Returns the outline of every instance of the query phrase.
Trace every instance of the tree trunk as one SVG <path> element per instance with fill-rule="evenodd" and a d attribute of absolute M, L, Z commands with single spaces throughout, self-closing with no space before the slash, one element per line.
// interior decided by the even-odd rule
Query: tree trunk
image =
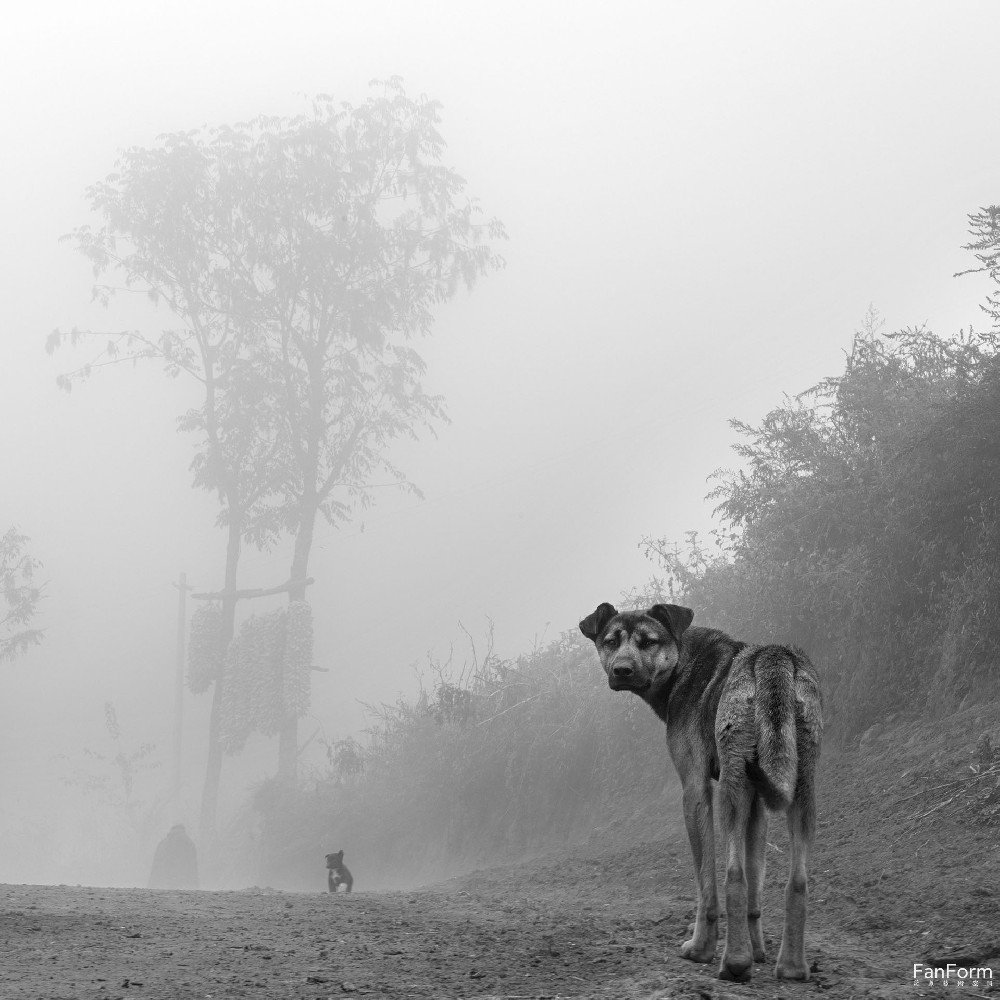
<path fill-rule="evenodd" d="M 279 729 L 278 767 L 278 781 L 289 787 L 295 787 L 297 776 L 298 735 L 298 720 L 294 713 L 287 713 Z M 310 505 L 308 511 L 303 514 L 296 537 L 293 558 L 290 571 L 290 580 L 295 581 L 304 581 L 307 574 L 309 558 L 313 539 L 316 514 L 316 505 Z M 289 588 L 289 601 L 305 600 L 306 588 L 303 582 Z"/>
<path fill-rule="evenodd" d="M 216 853 L 216 835 L 217 805 L 221 774 L 223 753 L 219 735 L 222 701 L 224 693 L 224 679 L 221 673 L 215 679 L 209 727 L 207 769 L 201 804 L 200 829 L 202 850 L 206 853 L 210 865 Z M 230 507 L 231 513 L 227 546 L 225 578 L 220 641 L 224 656 L 234 636 L 235 622 L 237 575 L 241 544 L 242 517 Z"/>

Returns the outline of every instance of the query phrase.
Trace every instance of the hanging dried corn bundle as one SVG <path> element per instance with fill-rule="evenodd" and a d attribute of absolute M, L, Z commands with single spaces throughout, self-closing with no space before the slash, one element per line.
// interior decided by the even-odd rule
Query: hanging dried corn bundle
<path fill-rule="evenodd" d="M 280 609 L 256 618 L 256 626 L 253 640 L 256 647 L 255 672 L 251 679 L 252 702 L 256 731 L 270 736 L 278 732 L 283 717 L 281 671 L 285 642 L 286 610 Z"/>
<path fill-rule="evenodd" d="M 313 628 L 311 608 L 306 601 L 291 601 L 287 607 L 284 653 L 281 675 L 284 714 L 299 717 L 305 714 L 309 706 L 311 672 L 313 660 Z"/>
<path fill-rule="evenodd" d="M 309 673 L 312 661 L 312 612 L 306 602 L 292 602 L 287 608 L 261 615 L 253 615 L 245 621 L 231 643 L 225 659 L 225 680 L 220 721 L 220 739 L 227 752 L 234 753 L 242 749 L 249 735 L 255 731 L 268 736 L 277 733 L 286 714 L 303 715 L 309 706 Z"/>
<path fill-rule="evenodd" d="M 248 737 L 254 729 L 250 679 L 258 672 L 254 663 L 257 648 L 252 639 L 256 621 L 252 617 L 243 623 L 239 632 L 230 643 L 225 657 L 223 694 L 220 711 L 219 739 L 224 750 L 229 753 L 239 752 L 243 748 Z"/>
<path fill-rule="evenodd" d="M 188 662 L 187 681 L 189 689 L 196 694 L 205 692 L 213 681 L 222 674 L 223 662 L 223 648 L 221 638 L 221 607 L 214 603 L 207 603 L 198 607 L 192 614 L 188 644 Z"/>

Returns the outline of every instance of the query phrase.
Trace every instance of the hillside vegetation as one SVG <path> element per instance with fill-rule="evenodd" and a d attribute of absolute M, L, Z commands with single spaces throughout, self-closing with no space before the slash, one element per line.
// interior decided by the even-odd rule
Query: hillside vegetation
<path fill-rule="evenodd" d="M 993 329 L 943 338 L 922 327 L 884 333 L 873 311 L 853 340 L 843 371 L 775 407 L 756 427 L 733 420 L 741 468 L 717 475 L 714 493 L 720 523 L 708 543 L 692 533 L 682 547 L 665 537 L 641 542 L 656 568 L 654 578 L 622 598 L 621 607 L 669 599 L 695 608 L 698 619 L 746 639 L 793 641 L 810 651 L 824 675 L 828 748 L 844 747 L 877 725 L 933 713 L 939 717 L 988 702 L 1000 689 L 1000 530 L 1000 300 L 992 295 L 984 307 Z M 573 632 L 512 662 L 489 656 L 458 673 L 438 669 L 434 684 L 413 702 L 381 707 L 366 743 L 343 741 L 329 745 L 329 768 L 296 792 L 272 783 L 259 789 L 254 803 L 263 823 L 263 879 L 277 884 L 314 886 L 316 857 L 340 847 L 367 867 L 370 882 L 406 883 L 457 865 L 524 855 L 593 836 L 644 836 L 678 813 L 666 806 L 675 792 L 659 723 L 638 699 L 609 697 L 590 645 Z M 992 208 L 971 217 L 978 266 L 999 285 L 1000 210 Z M 995 823 L 989 784 L 980 809 L 968 814 L 968 822 Z"/>

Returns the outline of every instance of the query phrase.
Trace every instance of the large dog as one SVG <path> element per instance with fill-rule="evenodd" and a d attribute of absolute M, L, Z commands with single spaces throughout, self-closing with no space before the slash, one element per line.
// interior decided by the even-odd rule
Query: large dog
<path fill-rule="evenodd" d="M 581 633 L 594 642 L 611 689 L 637 693 L 665 723 L 667 744 L 682 784 L 684 816 L 694 858 L 697 889 L 696 918 L 692 937 L 682 944 L 681 956 L 705 964 L 715 958 L 718 930 L 712 779 L 719 781 L 719 806 L 727 860 L 726 883 L 727 934 L 718 977 L 738 981 L 749 980 L 753 963 L 766 961 L 761 919 L 768 809 L 786 813 L 791 845 L 791 869 L 785 892 L 784 928 L 775 973 L 779 979 L 806 980 L 809 974 L 804 946 L 807 899 L 807 861 L 815 830 L 815 774 L 822 734 L 822 696 L 813 667 L 801 649 L 776 645 L 753 646 L 738 642 L 719 630 L 691 626 L 693 611 L 679 606 L 658 603 L 646 611 L 620 612 L 605 602 L 580 622 Z"/>

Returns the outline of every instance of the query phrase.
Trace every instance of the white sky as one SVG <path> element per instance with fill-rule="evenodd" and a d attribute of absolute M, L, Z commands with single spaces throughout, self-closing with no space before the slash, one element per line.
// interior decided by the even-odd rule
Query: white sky
<path fill-rule="evenodd" d="M 43 647 L 0 672 L 0 759 L 22 765 L 0 768 L 0 802 L 21 802 L 20 774 L 58 774 L 53 754 L 102 744 L 102 702 L 113 700 L 127 734 L 167 750 L 178 572 L 206 590 L 220 585 L 224 549 L 212 501 L 189 487 L 190 443 L 172 430 L 184 393 L 154 371 L 109 371 L 65 397 L 54 377 L 83 359 L 70 351 L 44 355 L 44 337 L 54 327 L 125 325 L 89 305 L 90 269 L 60 236 L 87 220 L 83 189 L 111 171 L 119 148 L 152 143 L 159 133 L 303 110 L 302 96 L 325 92 L 360 103 L 372 78 L 401 74 L 409 91 L 441 100 L 449 158 L 487 211 L 506 222 L 505 269 L 443 309 L 435 336 L 423 344 L 430 388 L 445 395 L 453 423 L 398 456 L 427 499 L 387 494 L 361 524 L 318 531 L 311 595 L 320 630 L 313 719 L 302 728 L 341 736 L 364 723 L 360 705 L 415 692 L 413 664 L 463 641 L 459 621 L 480 637 L 492 615 L 500 654 L 512 656 L 564 630 L 653 571 L 637 551 L 638 538 L 710 527 L 707 476 L 732 462 L 730 416 L 755 421 L 782 398 L 836 372 L 870 302 L 893 328 L 925 322 L 943 335 L 979 321 L 984 281 L 951 276 L 969 265 L 965 215 L 1000 199 L 995 60 L 989 42 L 1000 28 L 1000 7 L 989 3 L 333 3 L 92 2 L 26 4 L 0 26 L 3 239 L 0 243 L 0 417 L 3 469 L 0 529 L 14 522 L 30 535 L 48 580 Z M 287 578 L 287 553 L 247 558 L 242 585 L 269 585 Z M 198 792 L 205 699 L 189 699 L 191 789 Z M 270 769 L 274 751 L 266 747 L 247 773 Z"/>

